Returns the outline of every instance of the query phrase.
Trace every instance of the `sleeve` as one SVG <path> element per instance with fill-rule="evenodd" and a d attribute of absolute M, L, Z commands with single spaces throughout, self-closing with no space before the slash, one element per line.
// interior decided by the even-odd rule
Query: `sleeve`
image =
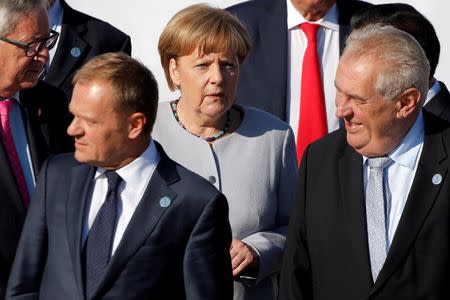
<path fill-rule="evenodd" d="M 228 204 L 226 198 L 221 194 L 217 194 L 216 198 L 209 202 L 203 210 L 194 229 L 191 234 L 187 245 L 183 264 L 186 299 L 190 300 L 197 299 L 209 299 L 226 300 L 233 298 L 232 271 L 229 250 L 231 242 L 231 230 L 228 218 Z"/>
<path fill-rule="evenodd" d="M 294 299 L 298 300 L 307 299 L 312 299 L 312 286 L 311 271 L 306 232 L 307 232 L 305 218 L 306 220 L 307 190 L 307 161 L 309 146 L 306 150 L 300 167 L 297 188 L 294 200 L 295 201 L 291 216 L 281 272 L 280 279 L 279 300 L 283 300 Z"/>
<path fill-rule="evenodd" d="M 32 196 L 31 203 L 25 222 L 9 280 L 5 299 L 39 299 L 39 290 L 41 278 L 45 263 L 45 259 L 47 256 L 47 240 L 46 211 L 46 190 L 48 167 L 48 159 L 44 164 L 42 168 L 38 179 L 36 188 Z"/>
<path fill-rule="evenodd" d="M 290 128 L 286 131 L 282 151 L 281 162 L 276 176 L 278 177 L 277 194 L 277 216 L 276 222 L 278 227 L 271 231 L 264 231 L 255 233 L 241 240 L 251 246 L 259 254 L 260 266 L 259 271 L 256 278 L 246 277 L 241 277 L 247 285 L 252 285 L 257 284 L 263 279 L 271 274 L 276 273 L 280 271 L 288 224 L 291 212 L 292 204 L 297 176 L 297 165 L 296 151 L 293 132 Z"/>

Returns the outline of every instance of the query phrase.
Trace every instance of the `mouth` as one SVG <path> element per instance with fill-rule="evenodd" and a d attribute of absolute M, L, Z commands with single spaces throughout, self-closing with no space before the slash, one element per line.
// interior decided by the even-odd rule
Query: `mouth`
<path fill-rule="evenodd" d="M 75 144 L 74 142 L 75 148 L 85 147 L 87 146 L 86 144 L 81 142 L 77 140 L 75 140 Z"/>
<path fill-rule="evenodd" d="M 345 127 L 347 131 L 348 132 L 352 133 L 358 130 L 363 127 L 363 125 L 359 123 L 355 123 L 347 120 L 345 120 Z"/>
<path fill-rule="evenodd" d="M 209 93 L 205 96 L 212 98 L 222 98 L 224 97 L 224 93 L 222 92 L 217 92 L 213 93 Z"/>

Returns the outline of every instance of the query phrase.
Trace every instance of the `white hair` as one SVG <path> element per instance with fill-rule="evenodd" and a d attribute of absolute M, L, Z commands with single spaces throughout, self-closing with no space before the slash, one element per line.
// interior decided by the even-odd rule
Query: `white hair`
<path fill-rule="evenodd" d="M 14 31 L 16 25 L 20 17 L 21 17 L 40 7 L 46 7 L 46 0 L 0 0 L 0 36 L 2 37 Z"/>
<path fill-rule="evenodd" d="M 430 65 L 424 51 L 417 41 L 409 34 L 393 27 L 379 24 L 371 24 L 364 28 L 353 31 L 347 39 L 345 48 L 342 57 L 350 57 L 352 61 L 362 58 L 371 58 L 375 59 L 376 63 L 383 66 L 377 78 L 375 85 L 376 92 L 388 100 L 394 99 L 408 88 L 416 88 L 420 91 L 422 104 L 427 94 Z"/>

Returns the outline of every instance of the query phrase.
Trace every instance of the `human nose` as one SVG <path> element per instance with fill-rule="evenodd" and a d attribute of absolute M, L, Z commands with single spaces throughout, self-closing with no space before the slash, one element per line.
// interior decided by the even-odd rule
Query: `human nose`
<path fill-rule="evenodd" d="M 219 84 L 220 83 L 223 81 L 223 71 L 220 65 L 218 64 L 213 64 L 210 69 L 210 79 L 211 83 Z"/>
<path fill-rule="evenodd" d="M 44 64 L 48 61 L 49 57 L 49 50 L 47 47 L 43 46 L 39 47 L 39 48 L 34 56 L 34 59 L 43 63 Z"/>
<path fill-rule="evenodd" d="M 350 105 L 350 101 L 348 100 L 344 97 L 337 95 L 336 98 L 335 102 L 336 108 L 336 112 L 335 114 L 337 118 L 343 118 L 351 114 L 352 110 Z"/>
<path fill-rule="evenodd" d="M 67 129 L 67 133 L 68 135 L 73 137 L 78 136 L 82 133 L 82 129 L 77 118 L 75 117 L 74 117 Z"/>

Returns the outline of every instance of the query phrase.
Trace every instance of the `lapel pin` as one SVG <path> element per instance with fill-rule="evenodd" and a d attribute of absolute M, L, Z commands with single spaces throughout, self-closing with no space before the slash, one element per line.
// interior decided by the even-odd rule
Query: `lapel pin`
<path fill-rule="evenodd" d="M 161 198 L 159 202 L 160 206 L 164 208 L 168 207 L 171 203 L 171 199 L 167 196 L 165 196 Z"/>
<path fill-rule="evenodd" d="M 442 182 L 442 178 L 441 174 L 436 174 L 435 175 L 434 174 L 432 178 L 432 182 L 434 185 L 438 185 Z"/>
<path fill-rule="evenodd" d="M 81 52 L 80 48 L 76 47 L 73 47 L 70 52 L 73 57 L 79 57 L 81 53 Z"/>

